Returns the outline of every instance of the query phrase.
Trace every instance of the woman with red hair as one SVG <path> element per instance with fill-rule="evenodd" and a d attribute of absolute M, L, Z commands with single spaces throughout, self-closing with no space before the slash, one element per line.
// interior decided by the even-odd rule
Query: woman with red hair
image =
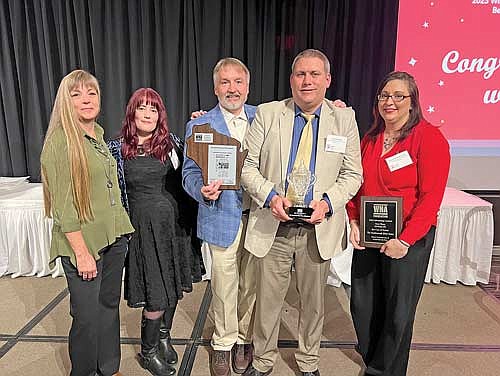
<path fill-rule="evenodd" d="M 192 291 L 192 282 L 200 281 L 203 267 L 198 241 L 195 237 L 196 206 L 181 186 L 182 141 L 168 130 L 166 109 L 159 94 L 151 88 L 142 88 L 135 91 L 128 103 L 121 131 L 121 138 L 107 143 L 118 164 L 118 173 L 123 205 L 128 211 L 137 234 L 130 239 L 125 278 L 125 298 L 131 308 L 143 307 L 141 330 L 141 351 L 138 356 L 140 365 L 154 375 L 172 375 L 176 372 L 173 366 L 179 359 L 170 342 L 170 329 L 177 304 L 183 293 Z"/>

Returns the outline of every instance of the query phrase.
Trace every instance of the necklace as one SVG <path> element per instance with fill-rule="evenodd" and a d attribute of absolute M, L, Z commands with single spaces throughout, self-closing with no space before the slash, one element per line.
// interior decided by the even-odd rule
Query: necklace
<path fill-rule="evenodd" d="M 112 190 L 113 186 L 113 183 L 111 179 L 111 164 L 112 166 L 111 160 L 112 156 L 109 153 L 109 149 L 105 146 L 103 146 L 100 142 L 93 138 L 88 137 L 88 139 L 100 156 L 105 158 L 108 163 L 107 164 L 100 158 L 103 168 L 107 182 L 106 181 L 106 186 L 108 190 L 110 205 L 113 206 L 116 204 L 113 194 Z"/>
<path fill-rule="evenodd" d="M 390 133 L 389 135 L 385 130 L 383 136 L 384 136 L 383 143 L 383 147 L 384 153 L 391 149 L 399 139 L 400 134 L 400 130 L 397 130 Z"/>
<path fill-rule="evenodd" d="M 390 149 L 395 144 L 398 139 L 398 137 L 384 137 L 383 144 L 384 151 L 386 151 Z"/>
<path fill-rule="evenodd" d="M 137 156 L 146 156 L 147 154 L 147 153 L 143 145 L 144 144 L 141 144 L 137 145 Z"/>

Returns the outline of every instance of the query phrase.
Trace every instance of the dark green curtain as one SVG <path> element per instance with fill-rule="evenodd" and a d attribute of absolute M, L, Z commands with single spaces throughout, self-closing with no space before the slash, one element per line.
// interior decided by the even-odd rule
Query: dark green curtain
<path fill-rule="evenodd" d="M 212 70 L 218 59 L 227 56 L 238 57 L 247 64 L 251 72 L 250 103 L 255 104 L 290 96 L 289 79 L 291 62 L 296 54 L 306 48 L 318 48 L 327 54 L 332 64 L 333 83 L 328 92 L 329 98 L 340 98 L 355 108 L 361 133 L 365 132 L 371 121 L 371 107 L 378 80 L 394 68 L 398 5 L 398 0 L 377 1 L 351 0 L 298 0 L 294 1 L 258 0 L 51 0 L 2 0 L 0 6 L 0 176 L 14 176 L 31 175 L 35 180 L 39 178 L 39 157 L 55 94 L 61 78 L 75 68 L 86 69 L 96 75 L 102 87 L 102 111 L 99 120 L 109 138 L 117 135 L 128 98 L 136 88 L 151 86 L 163 96 L 167 108 L 170 128 L 175 133 L 183 137 L 185 123 L 192 110 L 210 108 L 217 102 L 213 93 Z"/>

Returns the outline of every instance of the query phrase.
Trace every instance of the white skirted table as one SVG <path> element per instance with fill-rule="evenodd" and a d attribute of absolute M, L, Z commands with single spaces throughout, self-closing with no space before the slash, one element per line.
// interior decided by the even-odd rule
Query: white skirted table
<path fill-rule="evenodd" d="M 492 204 L 477 197 L 452 188 L 447 188 L 439 214 L 435 242 L 431 255 L 426 277 L 426 282 L 438 283 L 442 281 L 452 284 L 459 282 L 468 285 L 474 285 L 478 282 L 488 283 L 490 272 L 493 241 L 493 221 Z M 28 183 L 24 179 L 0 178 L 0 276 L 9 274 L 13 277 L 24 275 L 41 277 L 49 274 L 55 277 L 64 274 L 59 262 L 53 267 L 49 267 L 49 251 L 51 235 L 51 220 L 44 216 L 42 184 Z M 337 287 L 342 282 L 350 285 L 350 270 L 353 249 L 350 244 L 345 251 L 332 258 L 328 283 Z M 211 264 L 210 251 L 204 243 L 202 251 L 207 271 L 206 279 L 210 278 Z"/>
<path fill-rule="evenodd" d="M 52 221 L 44 216 L 42 184 L 28 183 L 25 178 L 1 178 L 0 180 L 0 276 L 10 275 L 14 278 L 20 276 L 34 276 L 41 277 L 51 274 L 54 278 L 64 274 L 59 262 L 53 267 L 49 267 L 49 253 Z"/>
<path fill-rule="evenodd" d="M 489 280 L 492 255 L 494 229 L 492 204 L 477 197 L 453 188 L 446 188 L 446 190 L 440 210 L 436 230 L 435 241 L 430 260 L 425 281 L 437 283 L 442 281 L 452 284 L 459 282 L 468 285 L 474 285 L 478 282 L 487 284 Z"/>
<path fill-rule="evenodd" d="M 431 252 L 425 282 L 441 283 L 441 281 L 451 284 L 462 283 L 466 285 L 474 285 L 479 282 L 488 284 L 490 272 L 493 244 L 493 234 L 494 230 L 492 204 L 479 198 L 456 189 L 447 187 L 444 196 L 438 216 L 434 246 Z M 353 249 L 350 244 L 346 250 L 332 259 L 328 283 L 338 287 L 341 281 L 350 285 L 350 272 Z"/>

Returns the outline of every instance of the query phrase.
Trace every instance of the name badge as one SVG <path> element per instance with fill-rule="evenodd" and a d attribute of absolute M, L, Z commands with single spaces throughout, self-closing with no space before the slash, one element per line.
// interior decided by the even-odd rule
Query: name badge
<path fill-rule="evenodd" d="M 407 150 L 404 151 L 399 153 L 386 159 L 386 162 L 390 171 L 392 172 L 407 166 L 413 164 L 413 162 Z"/>
<path fill-rule="evenodd" d="M 347 137 L 343 136 L 332 135 L 328 135 L 326 139 L 325 150 L 325 152 L 330 152 L 345 153 L 346 149 L 347 141 Z"/>

